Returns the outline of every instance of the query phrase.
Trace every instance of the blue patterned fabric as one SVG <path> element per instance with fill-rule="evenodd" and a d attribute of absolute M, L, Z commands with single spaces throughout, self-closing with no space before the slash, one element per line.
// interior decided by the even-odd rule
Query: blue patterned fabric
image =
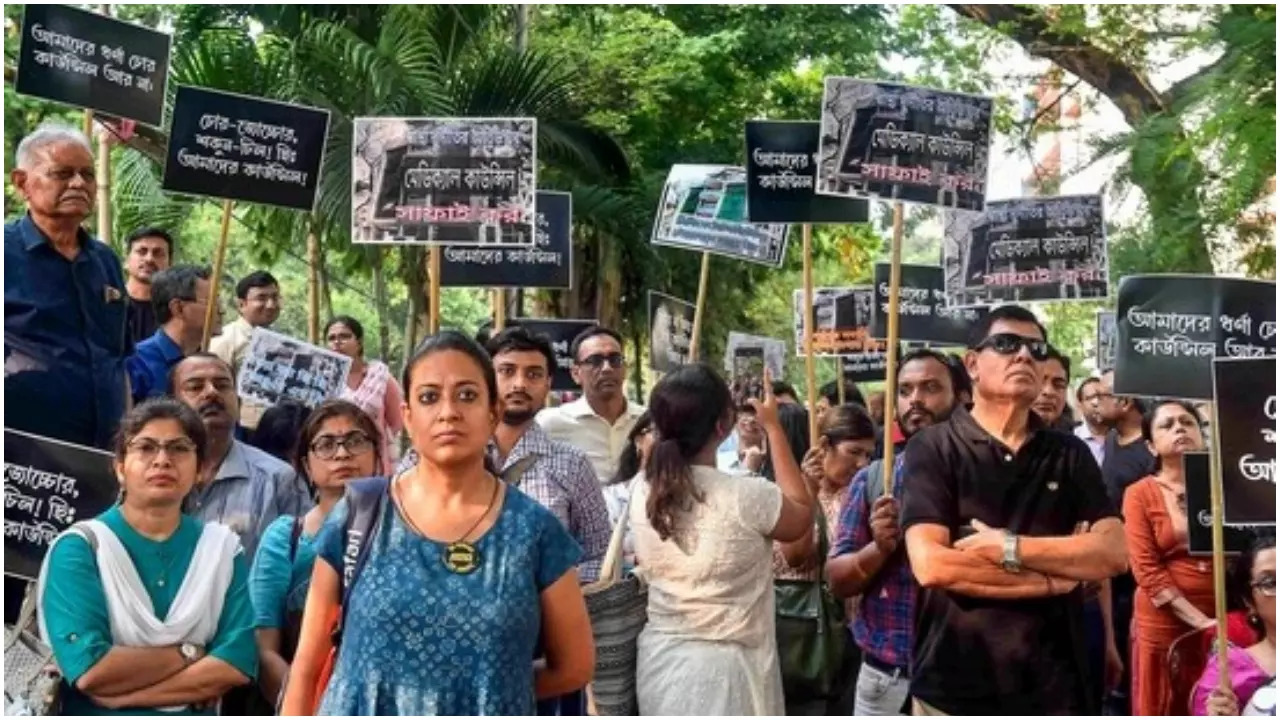
<path fill-rule="evenodd" d="M 553 514 L 518 490 L 509 487 L 495 525 L 479 539 L 480 567 L 470 575 L 452 574 L 441 561 L 445 545 L 419 536 L 405 524 L 394 504 L 388 498 L 366 560 L 352 592 L 339 657 L 318 713 L 324 715 L 532 715 L 535 711 L 532 662 L 540 629 L 540 593 L 579 563 L 583 551 Z M 347 506 L 345 499 L 332 510 L 316 540 L 317 555 L 341 574 Z"/>

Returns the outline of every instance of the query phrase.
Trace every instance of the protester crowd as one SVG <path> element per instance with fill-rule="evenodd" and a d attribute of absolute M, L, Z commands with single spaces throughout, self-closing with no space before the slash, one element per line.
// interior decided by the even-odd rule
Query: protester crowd
<path fill-rule="evenodd" d="M 81 228 L 95 197 L 94 159 L 87 140 L 74 130 L 46 126 L 21 141 L 12 180 L 28 211 L 5 228 L 5 427 L 112 452 L 120 501 L 96 518 L 78 523 L 52 543 L 34 591 L 40 636 L 53 650 L 64 714 L 587 714 L 598 667 L 627 660 L 599 655 L 587 598 L 610 577 L 614 559 L 647 588 L 647 614 L 629 673 L 640 715 L 1275 714 L 1275 536 L 1260 534 L 1230 570 L 1229 677 L 1224 691 L 1211 651 L 1215 629 L 1212 563 L 1190 553 L 1183 455 L 1206 447 L 1205 418 L 1188 403 L 1114 395 L 1112 372 L 1079 379 L 1036 315 L 1017 305 L 1000 306 L 975 325 L 964 357 L 918 348 L 901 357 L 889 387 L 865 401 L 856 387 L 829 386 L 811 409 L 784 383 L 766 381 L 759 397 L 740 404 L 716 370 L 692 363 L 662 377 L 643 406 L 625 394 L 628 361 L 618 332 L 594 326 L 570 347 L 579 399 L 549 406 L 556 356 L 548 339 L 515 326 L 478 339 L 443 330 L 416 347 L 399 378 L 385 364 L 364 358 L 364 330 L 355 318 L 335 317 L 325 327 L 325 344 L 354 361 L 341 395 L 310 409 L 290 402 L 267 408 L 239 399 L 235 384 L 253 329 L 271 327 L 287 299 L 269 272 L 253 272 L 235 285 L 236 319 L 205 328 L 212 279 L 208 268 L 169 264 L 181 239 L 155 227 L 129 235 L 125 262 Z M 26 587 L 6 576 L 6 623 L 13 623 Z"/>

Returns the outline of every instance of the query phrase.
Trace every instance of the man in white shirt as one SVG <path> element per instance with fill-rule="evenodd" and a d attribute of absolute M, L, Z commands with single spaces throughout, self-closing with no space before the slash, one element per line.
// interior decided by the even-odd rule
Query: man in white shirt
<path fill-rule="evenodd" d="M 251 339 L 253 329 L 259 327 L 268 328 L 278 319 L 281 309 L 281 297 L 278 281 L 268 272 L 260 270 L 249 274 L 238 282 L 235 290 L 239 318 L 225 326 L 221 334 L 210 341 L 209 351 L 220 358 L 238 375 Z M 267 407 L 249 401 L 242 401 L 240 405 L 239 424 L 246 430 L 254 430 Z"/>
<path fill-rule="evenodd" d="M 1108 392 L 1101 378 L 1091 377 L 1084 380 L 1078 388 L 1076 394 L 1083 421 L 1075 427 L 1074 434 L 1086 442 L 1100 467 L 1104 459 L 1108 428 L 1101 412 L 1101 401 Z"/>
<path fill-rule="evenodd" d="M 575 361 L 570 374 L 583 390 L 583 396 L 576 401 L 541 411 L 537 417 L 537 422 L 551 439 L 574 446 L 586 454 L 598 479 L 602 484 L 608 482 L 616 472 L 619 456 L 626 444 L 628 434 L 644 411 L 642 406 L 629 403 L 623 390 L 626 374 L 626 360 L 622 350 L 622 338 L 614 331 L 601 326 L 592 326 L 577 336 L 570 347 Z"/>

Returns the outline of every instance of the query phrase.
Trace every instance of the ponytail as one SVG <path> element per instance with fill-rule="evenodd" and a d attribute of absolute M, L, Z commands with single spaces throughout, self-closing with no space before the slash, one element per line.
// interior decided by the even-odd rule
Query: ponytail
<path fill-rule="evenodd" d="M 650 487 L 646 510 L 649 521 L 661 540 L 665 541 L 673 534 L 676 513 L 691 509 L 694 502 L 703 502 L 704 496 L 693 483 L 692 470 L 685 452 L 677 439 L 659 437 L 651 452 L 646 471 L 646 478 Z"/>

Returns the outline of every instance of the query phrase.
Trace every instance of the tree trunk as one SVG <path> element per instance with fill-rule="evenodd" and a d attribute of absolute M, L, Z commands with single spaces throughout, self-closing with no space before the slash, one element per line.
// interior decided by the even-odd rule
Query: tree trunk
<path fill-rule="evenodd" d="M 1020 5 L 976 5 L 954 4 L 949 6 L 960 15 L 981 23 L 1014 40 L 1030 55 L 1049 60 L 1082 80 L 1114 103 L 1130 126 L 1140 134 L 1131 151 L 1130 180 L 1143 191 L 1148 202 L 1151 228 L 1143 245 L 1153 250 L 1145 256 L 1154 265 L 1144 269 L 1204 273 L 1214 273 L 1200 195 L 1205 169 L 1172 109 L 1206 69 L 1177 83 L 1167 94 L 1158 92 L 1142 70 L 1130 66 L 1104 48 L 1094 45 L 1089 38 L 1050 25 L 1042 10 Z M 1157 143 L 1151 139 L 1163 133 L 1163 142 Z"/>
<path fill-rule="evenodd" d="M 620 327 L 621 314 L 620 310 L 621 290 L 620 272 L 618 266 L 618 244 L 597 230 L 596 233 L 598 265 L 597 271 L 598 285 L 595 316 L 604 327 L 616 328 Z"/>
<path fill-rule="evenodd" d="M 390 334 L 384 263 L 384 256 L 382 248 L 373 247 L 372 280 L 379 337 L 379 356 L 385 363 L 390 355 Z"/>

